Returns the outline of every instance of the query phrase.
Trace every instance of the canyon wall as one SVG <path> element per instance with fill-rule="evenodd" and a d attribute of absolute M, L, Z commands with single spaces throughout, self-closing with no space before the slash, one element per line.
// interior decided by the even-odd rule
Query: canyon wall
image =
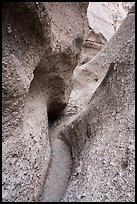
<path fill-rule="evenodd" d="M 87 71 L 95 68 L 100 70 L 107 69 L 107 73 L 87 105 L 84 110 L 80 112 L 74 120 L 63 130 L 63 134 L 71 147 L 73 160 L 73 171 L 65 194 L 61 202 L 135 202 L 135 116 L 135 38 L 135 9 L 134 5 L 117 31 L 105 47 L 90 61 L 84 66 Z M 90 72 L 87 73 L 90 77 Z"/>
<path fill-rule="evenodd" d="M 29 2 L 13 3 L 2 3 L 2 190 L 3 202 L 49 202 L 57 200 L 63 202 L 106 202 L 110 201 L 125 202 L 134 202 L 135 192 L 135 146 L 134 141 L 135 121 L 134 121 L 135 109 L 135 10 L 134 5 L 114 35 L 110 37 L 106 35 L 100 30 L 99 33 L 92 27 L 88 28 L 87 15 L 88 2 Z M 82 45 L 88 47 L 89 55 L 93 59 L 79 66 Z M 95 3 L 103 3 L 105 11 L 108 10 L 108 4 L 115 8 L 117 2 L 92 2 Z M 129 10 L 130 2 L 121 2 L 122 9 Z M 91 12 L 97 11 L 97 15 L 102 14 L 103 10 L 96 6 Z M 104 26 L 108 33 L 110 28 Z M 101 25 L 97 22 L 96 26 Z"/>
<path fill-rule="evenodd" d="M 56 118 L 61 111 L 67 104 L 72 87 L 72 73 L 78 62 L 81 49 L 81 45 L 83 38 L 86 14 L 88 3 L 68 2 L 64 3 L 56 2 L 29 2 L 13 3 L 2 3 L 2 152 L 3 150 L 2 159 L 3 163 L 2 168 L 3 173 L 2 177 L 3 193 L 3 201 L 11 202 L 38 201 L 46 178 L 51 161 L 51 149 L 48 131 L 48 121 Z"/>
<path fill-rule="evenodd" d="M 92 59 L 103 47 L 109 40 L 113 35 L 115 32 L 119 27 L 126 16 L 131 7 L 133 6 L 134 2 L 89 2 L 89 5 L 87 11 L 87 16 L 89 25 L 89 29 L 87 29 L 86 35 L 83 43 L 83 47 L 81 55 L 80 65 L 85 63 Z"/>

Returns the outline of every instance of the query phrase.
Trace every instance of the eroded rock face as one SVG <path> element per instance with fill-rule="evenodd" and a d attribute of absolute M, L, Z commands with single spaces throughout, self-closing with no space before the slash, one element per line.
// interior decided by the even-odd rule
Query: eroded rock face
<path fill-rule="evenodd" d="M 89 5 L 88 9 L 87 14 L 89 25 L 94 31 L 97 34 L 101 33 L 106 39 L 107 41 L 111 38 L 114 33 L 119 27 L 126 16 L 131 7 L 133 6 L 134 2 L 91 2 Z"/>
<path fill-rule="evenodd" d="M 3 157 L 3 201 L 13 202 L 38 201 L 40 196 L 51 159 L 51 151 L 48 132 L 48 117 L 57 116 L 67 103 L 71 90 L 71 81 L 72 73 L 78 61 L 84 32 L 84 25 L 88 3 L 65 3 L 49 2 L 39 3 L 33 2 L 29 3 L 25 2 L 17 3 L 3 3 L 2 8 L 2 51 L 3 58 L 2 62 L 3 66 L 2 75 L 2 106 L 3 122 L 2 126 L 3 138 Z"/>
<path fill-rule="evenodd" d="M 87 63 L 87 67 L 92 70 L 92 67 L 99 66 L 100 70 L 107 66 L 108 71 L 105 77 L 93 96 L 87 108 L 80 114 L 77 117 L 63 132 L 66 138 L 70 137 L 74 162 L 73 172 L 67 189 L 63 199 L 61 200 L 64 202 L 129 202 L 135 202 L 135 148 L 134 139 L 135 123 L 134 119 L 135 113 L 135 38 L 135 15 L 133 7 L 123 22 L 121 26 L 106 46 L 99 52 L 93 60 Z"/>
<path fill-rule="evenodd" d="M 89 25 L 89 29 L 87 29 L 87 31 L 83 45 L 81 56 L 80 65 L 85 63 L 92 59 L 103 47 L 113 35 L 115 32 L 119 27 L 126 16 L 131 7 L 133 6 L 134 2 L 90 2 L 88 7 L 87 14 L 88 21 Z"/>

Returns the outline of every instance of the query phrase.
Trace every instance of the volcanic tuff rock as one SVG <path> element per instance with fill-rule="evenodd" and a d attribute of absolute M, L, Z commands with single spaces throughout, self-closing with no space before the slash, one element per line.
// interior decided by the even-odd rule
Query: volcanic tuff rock
<path fill-rule="evenodd" d="M 48 170 L 51 159 L 51 150 L 48 132 L 48 118 L 56 117 L 68 102 L 69 97 L 72 87 L 71 80 L 73 71 L 77 64 L 81 49 L 81 45 L 84 33 L 84 27 L 88 3 L 76 2 L 59 3 L 57 2 L 27 2 L 15 3 L 2 3 L 2 53 L 3 57 L 2 62 L 3 67 L 2 76 L 2 108 L 3 122 L 2 126 L 3 142 L 2 146 L 3 150 L 3 201 L 13 202 L 38 201 Z"/>
<path fill-rule="evenodd" d="M 91 2 L 88 7 L 87 14 L 89 25 L 94 31 L 97 34 L 101 33 L 106 39 L 107 41 L 111 38 L 114 33 L 119 27 L 126 16 L 131 7 L 133 6 L 134 2 Z"/>
<path fill-rule="evenodd" d="M 67 188 L 62 201 L 81 201 L 122 201 L 127 202 L 134 201 L 135 191 L 134 177 L 135 173 L 134 156 L 134 131 L 135 127 L 134 116 L 134 90 L 135 92 L 134 81 L 135 43 L 134 33 L 135 35 L 135 10 L 132 8 L 123 23 L 108 44 L 97 54 L 93 60 L 75 69 L 73 76 L 74 82 L 74 87 L 70 97 L 69 104 L 64 112 L 65 115 L 59 119 L 60 125 L 48 127 L 48 119 L 55 119 L 53 113 L 55 113 L 56 118 L 60 112 L 67 103 L 71 89 L 71 81 L 72 73 L 78 61 L 84 28 L 87 5 L 87 3 L 48 3 L 50 2 L 40 3 L 35 2 L 29 3 L 24 2 L 20 3 L 3 3 L 2 17 L 3 45 L 3 82 L 2 105 L 3 123 L 2 127 L 3 137 L 3 201 L 11 202 L 38 201 L 42 192 L 45 180 L 48 181 L 44 195 L 44 200 L 61 198 L 68 181 L 66 177 L 70 175 L 70 171 L 71 161 L 68 159 L 73 159 L 72 163 L 73 171 Z M 100 42 L 105 43 L 105 39 L 95 34 L 91 36 Z M 63 191 L 58 195 L 54 190 Z M 103 81 L 101 82 L 106 72 L 107 74 Z M 94 94 L 93 93 L 100 83 L 99 87 Z M 46 178 L 51 175 L 51 180 Z M 53 184 L 57 185 L 52 188 Z M 51 193 L 55 193 L 53 197 Z M 61 178 L 65 180 L 58 180 Z"/>
<path fill-rule="evenodd" d="M 107 69 L 108 71 L 105 77 L 95 92 L 93 96 L 89 101 L 89 105 L 64 129 L 63 134 L 66 138 L 69 138 L 71 148 L 74 161 L 73 164 L 73 170 L 68 187 L 62 201 L 63 202 L 135 202 L 135 134 L 135 123 L 134 119 L 135 111 L 135 12 L 134 7 L 133 7 L 118 30 L 107 44 L 94 58 L 94 59 L 85 64 L 85 69 L 89 68 L 91 70 L 96 67 L 100 70 Z"/>
<path fill-rule="evenodd" d="M 89 26 L 88 32 L 86 34 L 81 55 L 80 65 L 86 63 L 96 55 L 113 35 L 115 32 L 119 27 L 126 16 L 128 12 L 134 3 L 135 2 L 90 2 L 88 7 L 87 14 L 87 15 Z"/>

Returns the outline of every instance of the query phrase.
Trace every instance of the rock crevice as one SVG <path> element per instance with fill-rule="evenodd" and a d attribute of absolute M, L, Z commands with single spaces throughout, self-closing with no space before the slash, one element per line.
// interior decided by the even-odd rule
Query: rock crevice
<path fill-rule="evenodd" d="M 3 156 L 2 154 L 3 164 L 2 168 L 3 172 L 3 202 L 36 202 L 40 200 L 42 202 L 106 202 L 110 201 L 127 202 L 134 202 L 135 188 L 134 176 L 135 172 L 134 163 L 134 130 L 135 126 L 134 115 L 135 100 L 134 95 L 135 88 L 134 79 L 135 53 L 135 8 L 131 9 L 122 24 L 114 35 L 109 41 L 93 59 L 87 63 L 76 67 L 79 60 L 85 28 L 87 26 L 86 13 L 88 3 L 84 2 L 66 2 L 62 4 L 59 2 L 25 2 L 16 4 L 12 3 L 7 4 L 3 2 L 2 24 L 3 46 L 2 44 L 3 54 L 2 105 L 3 122 L 2 126 L 3 136 Z M 95 49 L 100 43 L 105 44 L 105 39 L 97 35 L 93 32 L 93 39 L 90 39 L 90 45 Z M 97 44 L 91 42 L 95 38 Z M 59 21 L 61 17 L 65 21 Z"/>

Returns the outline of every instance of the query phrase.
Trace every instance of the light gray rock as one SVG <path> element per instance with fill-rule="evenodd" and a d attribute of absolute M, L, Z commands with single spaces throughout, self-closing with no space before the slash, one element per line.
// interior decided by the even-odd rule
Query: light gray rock
<path fill-rule="evenodd" d="M 48 131 L 48 118 L 56 117 L 65 106 L 67 104 L 72 87 L 71 80 L 73 71 L 78 61 L 81 49 L 81 45 L 84 33 L 84 25 L 88 3 L 73 3 L 68 2 L 64 3 L 56 2 L 28 2 L 12 3 L 3 3 L 2 8 L 2 62 L 3 68 L 2 75 L 2 116 L 3 156 L 2 154 L 3 165 L 2 169 L 3 173 L 3 201 L 11 202 L 38 201 L 43 188 L 44 182 L 48 173 L 49 165 L 51 161 L 51 149 Z"/>
<path fill-rule="evenodd" d="M 114 32 L 118 29 L 121 24 L 123 20 L 126 16 L 131 7 L 133 6 L 134 2 L 90 2 L 88 8 L 87 12 L 87 16 L 90 28 L 92 28 L 95 33 L 98 34 L 100 33 L 105 37 L 107 41 L 113 36 Z"/>
<path fill-rule="evenodd" d="M 73 171 L 71 176 L 70 181 L 64 196 L 61 202 L 135 202 L 135 145 L 135 123 L 134 119 L 135 113 L 135 13 L 129 11 L 129 13 L 118 30 L 108 43 L 95 57 L 92 61 L 91 61 L 84 65 L 92 71 L 92 67 L 99 66 L 99 69 L 109 69 L 105 77 L 91 99 L 88 106 L 65 128 L 63 134 L 69 139 L 74 161 Z"/>
<path fill-rule="evenodd" d="M 87 12 L 87 16 L 89 25 L 89 29 L 87 29 L 86 35 L 84 40 L 81 54 L 81 58 L 79 63 L 80 65 L 84 64 L 92 59 L 102 48 L 108 41 L 119 27 L 126 16 L 131 7 L 133 6 L 134 2 L 89 2 L 89 4 Z"/>

